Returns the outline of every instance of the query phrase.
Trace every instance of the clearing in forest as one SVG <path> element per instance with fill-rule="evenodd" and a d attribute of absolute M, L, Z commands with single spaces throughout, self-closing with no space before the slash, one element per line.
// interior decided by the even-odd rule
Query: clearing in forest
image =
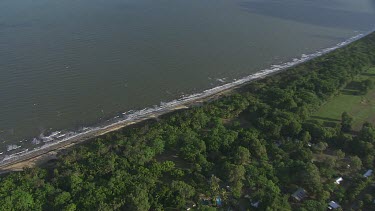
<path fill-rule="evenodd" d="M 319 110 L 311 118 L 318 120 L 322 120 L 326 123 L 339 123 L 341 120 L 341 116 L 343 112 L 348 112 L 353 118 L 353 130 L 359 130 L 364 122 L 369 122 L 375 125 L 375 88 L 370 89 L 365 95 L 361 94 L 360 87 L 360 82 L 369 79 L 375 82 L 375 66 L 367 71 L 359 75 L 344 89 L 343 89 L 339 95 L 334 97 L 325 104 L 321 106 Z"/>

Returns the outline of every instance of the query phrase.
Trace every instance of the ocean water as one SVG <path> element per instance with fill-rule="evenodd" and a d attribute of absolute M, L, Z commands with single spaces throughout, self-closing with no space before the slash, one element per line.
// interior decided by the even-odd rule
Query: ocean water
<path fill-rule="evenodd" d="M 179 102 L 173 100 L 194 94 L 215 92 L 227 84 L 239 83 L 252 77 L 262 76 L 258 71 L 265 70 L 274 71 L 291 64 L 298 58 L 306 59 L 318 52 L 375 29 L 375 0 L 180 0 L 0 0 L 0 153 L 4 156 L 40 147 L 56 140 L 62 140 L 79 132 L 86 131 L 98 126 L 143 114 L 152 110 L 143 108 L 157 108 Z"/>

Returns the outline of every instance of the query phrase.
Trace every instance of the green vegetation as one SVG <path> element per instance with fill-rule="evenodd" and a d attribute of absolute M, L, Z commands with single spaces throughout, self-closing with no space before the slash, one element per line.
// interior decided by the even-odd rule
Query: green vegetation
<path fill-rule="evenodd" d="M 367 169 L 374 169 L 375 143 L 375 128 L 369 123 L 365 123 L 355 136 L 352 135 L 352 126 L 351 115 L 358 118 L 350 111 L 346 114 L 339 113 L 338 120 L 342 117 L 342 126 L 327 127 L 320 122 L 311 118 L 311 114 L 316 113 L 320 106 L 340 93 L 341 89 L 349 84 L 359 75 L 375 65 L 375 33 L 348 46 L 277 75 L 250 84 L 236 93 L 204 105 L 165 116 L 160 121 L 147 123 L 112 133 L 75 148 L 66 154 L 62 154 L 52 167 L 27 169 L 22 172 L 12 173 L 0 178 L 0 210 L 181 210 L 189 207 L 202 210 L 229 209 L 236 210 L 242 208 L 264 210 L 326 210 L 329 201 L 334 200 L 347 210 L 371 209 L 375 208 L 371 201 L 375 191 L 372 186 L 373 176 L 364 179 L 362 175 Z M 361 91 L 371 93 L 371 84 L 365 82 Z M 290 197 L 296 190 L 300 190 L 301 194 L 297 197 Z M 338 177 L 344 178 L 339 185 L 334 183 Z"/>
<path fill-rule="evenodd" d="M 326 122 L 326 124 L 338 123 L 341 119 L 342 112 L 348 112 L 353 118 L 353 127 L 355 130 L 359 130 L 364 122 L 369 122 L 375 125 L 375 90 L 371 88 L 373 88 L 373 82 L 375 79 L 375 68 L 370 68 L 362 73 L 356 76 L 353 81 L 346 86 L 340 93 L 339 95 L 335 96 L 331 99 L 325 104 L 313 115 L 313 119 L 322 120 Z"/>

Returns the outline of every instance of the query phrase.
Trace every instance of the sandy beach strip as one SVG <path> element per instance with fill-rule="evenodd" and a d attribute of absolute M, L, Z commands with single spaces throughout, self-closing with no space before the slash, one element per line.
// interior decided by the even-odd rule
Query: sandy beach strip
<path fill-rule="evenodd" d="M 44 163 L 56 158 L 57 153 L 61 150 L 69 148 L 75 145 L 83 142 L 106 134 L 112 132 L 119 130 L 127 126 L 136 124 L 150 119 L 157 118 L 161 116 L 178 110 L 187 109 L 192 106 L 217 98 L 239 87 L 232 87 L 222 91 L 200 99 L 196 99 L 189 102 L 166 109 L 160 111 L 156 111 L 146 115 L 137 119 L 115 123 L 107 127 L 82 134 L 78 134 L 78 135 L 62 142 L 54 144 L 48 147 L 31 152 L 27 154 L 20 155 L 19 157 L 6 161 L 0 165 L 0 174 L 5 173 L 11 171 L 22 171 L 26 167 L 33 167 L 40 164 Z"/>

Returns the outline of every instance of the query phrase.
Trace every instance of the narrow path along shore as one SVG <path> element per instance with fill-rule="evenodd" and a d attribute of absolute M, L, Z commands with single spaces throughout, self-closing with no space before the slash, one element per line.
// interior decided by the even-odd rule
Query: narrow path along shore
<path fill-rule="evenodd" d="M 31 167 L 48 162 L 50 160 L 56 159 L 56 155 L 57 155 L 59 151 L 69 148 L 75 145 L 102 135 L 119 130 L 127 126 L 133 125 L 150 119 L 156 118 L 174 111 L 182 110 L 219 97 L 232 91 L 239 87 L 233 87 L 222 91 L 209 96 L 208 97 L 190 101 L 183 104 L 172 107 L 151 113 L 137 119 L 115 123 L 107 127 L 85 133 L 80 134 L 62 142 L 52 145 L 44 149 L 40 149 L 36 151 L 21 155 L 15 159 L 11 159 L 7 161 L 0 164 L 0 175 L 11 171 L 22 171 L 26 167 Z"/>
<path fill-rule="evenodd" d="M 121 122 L 122 123 L 115 124 L 105 128 L 89 132 L 84 134 L 78 135 L 67 140 L 53 145 L 44 149 L 41 149 L 31 153 L 23 155 L 13 160 L 9 160 L 9 162 L 5 162 L 0 165 L 0 172 L 15 171 L 19 171 L 26 167 L 32 167 L 40 163 L 43 163 L 49 160 L 56 158 L 56 154 L 61 150 L 66 149 L 84 141 L 103 135 L 124 128 L 124 127 L 138 123 L 148 119 L 155 118 L 159 116 L 173 111 L 183 109 L 188 107 L 185 106 L 180 106 L 167 111 L 155 114 L 151 114 L 137 120 Z"/>
<path fill-rule="evenodd" d="M 123 128 L 149 119 L 156 118 L 174 111 L 188 108 L 215 99 L 231 92 L 249 83 L 278 73 L 284 71 L 293 66 L 301 64 L 310 60 L 326 54 L 349 44 L 371 33 L 372 32 L 358 35 L 338 44 L 334 47 L 328 48 L 318 52 L 308 55 L 303 55 L 302 58 L 297 61 L 287 62 L 281 65 L 275 65 L 270 69 L 266 69 L 228 84 L 213 88 L 187 98 L 182 99 L 175 102 L 171 102 L 168 106 L 159 108 L 151 111 L 144 114 L 136 115 L 135 118 L 125 119 L 106 126 L 101 127 L 77 134 L 62 141 L 53 143 L 47 146 L 43 146 L 39 149 L 26 152 L 2 161 L 0 164 L 0 174 L 12 171 L 20 171 L 26 167 L 32 167 L 56 158 L 56 156 L 60 150 L 66 149 L 75 145 L 94 138 Z"/>

